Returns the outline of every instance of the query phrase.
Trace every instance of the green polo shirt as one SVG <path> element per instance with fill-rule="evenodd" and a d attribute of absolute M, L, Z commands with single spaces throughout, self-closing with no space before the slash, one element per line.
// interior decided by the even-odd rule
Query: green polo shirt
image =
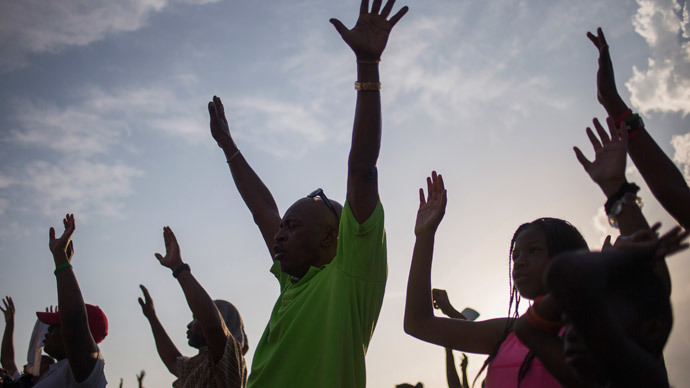
<path fill-rule="evenodd" d="M 362 225 L 358 224 L 347 201 L 341 216 L 337 253 L 332 262 L 320 268 L 311 267 L 300 280 L 282 272 L 278 262 L 274 262 L 271 271 L 279 280 L 281 292 L 274 307 L 268 324 L 255 350 L 248 388 L 302 387 L 366 387 L 365 355 L 381 309 L 387 276 L 386 245 L 383 208 L 380 201 L 369 218 Z"/>

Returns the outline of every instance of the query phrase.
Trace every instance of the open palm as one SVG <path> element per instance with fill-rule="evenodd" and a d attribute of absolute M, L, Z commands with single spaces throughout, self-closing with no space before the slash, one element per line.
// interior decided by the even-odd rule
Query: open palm
<path fill-rule="evenodd" d="M 427 177 L 427 188 L 428 194 L 425 199 L 424 190 L 420 188 L 419 192 L 420 198 L 420 203 L 415 228 L 415 234 L 419 235 L 423 233 L 431 232 L 432 233 L 436 231 L 444 215 L 447 201 L 446 192 L 444 185 L 442 176 L 433 171 L 431 177 Z"/>

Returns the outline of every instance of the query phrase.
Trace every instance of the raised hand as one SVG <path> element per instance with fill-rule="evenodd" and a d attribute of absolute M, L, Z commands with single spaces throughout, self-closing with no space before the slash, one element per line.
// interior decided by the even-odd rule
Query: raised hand
<path fill-rule="evenodd" d="M 63 220 L 63 224 L 65 229 L 62 235 L 56 239 L 55 230 L 52 226 L 49 232 L 49 247 L 56 261 L 59 259 L 63 259 L 70 263 L 74 253 L 73 244 L 71 240 L 73 234 L 75 230 L 75 220 L 73 214 L 67 214 Z"/>
<path fill-rule="evenodd" d="M 4 308 L 0 307 L 0 312 L 1 310 L 4 315 L 6 324 L 14 323 L 15 309 L 12 298 L 8 296 L 6 296 L 2 301 L 4 305 Z"/>
<path fill-rule="evenodd" d="M 433 171 L 431 177 L 427 177 L 427 188 L 428 194 L 425 200 L 424 191 L 422 188 L 419 189 L 420 203 L 415 226 L 415 234 L 418 236 L 424 233 L 435 233 L 445 213 L 447 198 L 442 176 Z"/>
<path fill-rule="evenodd" d="M 208 103 L 208 107 L 210 118 L 210 128 L 212 136 L 217 143 L 219 147 L 224 149 L 227 147 L 236 147 L 230 134 L 228 122 L 225 115 L 224 108 L 220 98 L 216 96 L 214 96 L 212 101 Z"/>
<path fill-rule="evenodd" d="M 610 137 L 603 128 L 596 118 L 593 121 L 595 128 L 601 140 L 597 137 L 589 127 L 585 130 L 595 151 L 595 157 L 594 161 L 589 161 L 578 147 L 573 147 L 578 160 L 595 183 L 597 183 L 607 196 L 607 197 L 616 192 L 626 180 L 625 175 L 625 171 L 628 143 L 628 134 L 623 124 L 620 128 L 616 128 L 611 118 L 607 119 Z"/>
<path fill-rule="evenodd" d="M 139 285 L 142 291 L 144 296 L 144 300 L 139 296 L 138 301 L 142 309 L 143 315 L 149 319 L 156 316 L 155 310 L 154 303 L 147 289 L 144 285 Z"/>
<path fill-rule="evenodd" d="M 599 67 L 597 73 L 597 96 L 598 100 L 605 108 L 609 114 L 615 117 L 625 111 L 626 107 L 619 94 L 616 87 L 613 67 L 609 51 L 609 47 L 603 33 L 602 28 L 597 28 L 597 36 L 588 31 L 587 36 L 599 52 L 599 60 L 598 58 Z"/>
<path fill-rule="evenodd" d="M 684 242 L 690 233 L 677 226 L 673 228 L 660 237 L 657 237 L 657 231 L 661 228 L 661 223 L 656 223 L 650 228 L 638 232 L 630 236 L 618 238 L 613 246 L 614 249 L 635 253 L 644 258 L 651 264 L 657 261 L 664 260 L 665 257 L 687 249 L 689 245 Z"/>
<path fill-rule="evenodd" d="M 166 255 L 164 256 L 158 253 L 155 253 L 155 257 L 159 260 L 160 264 L 173 270 L 183 264 L 178 243 L 175 236 L 170 227 L 167 226 L 163 228 L 164 230 L 164 239 L 166 250 Z"/>
<path fill-rule="evenodd" d="M 390 32 L 393 27 L 407 12 L 409 8 L 406 6 L 402 8 L 393 16 L 389 19 L 387 19 L 393 7 L 395 0 L 388 0 L 382 10 L 381 8 L 382 0 L 374 0 L 372 4 L 371 11 L 369 11 L 369 0 L 362 0 L 358 19 L 355 25 L 351 30 L 346 28 L 343 23 L 336 19 L 329 19 L 343 39 L 354 52 L 358 61 L 374 62 L 379 61 L 387 43 Z"/>
<path fill-rule="evenodd" d="M 138 387 L 141 388 L 143 387 L 143 379 L 145 375 L 145 371 L 143 370 L 140 372 L 141 373 L 136 375 L 138 382 Z"/>

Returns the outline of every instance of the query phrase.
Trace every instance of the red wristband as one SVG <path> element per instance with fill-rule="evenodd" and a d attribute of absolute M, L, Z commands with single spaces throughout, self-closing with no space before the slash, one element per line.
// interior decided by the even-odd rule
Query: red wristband
<path fill-rule="evenodd" d="M 628 117 L 633 114 L 631 109 L 628 109 L 618 117 L 614 122 L 616 127 L 619 127 L 622 122 Z"/>

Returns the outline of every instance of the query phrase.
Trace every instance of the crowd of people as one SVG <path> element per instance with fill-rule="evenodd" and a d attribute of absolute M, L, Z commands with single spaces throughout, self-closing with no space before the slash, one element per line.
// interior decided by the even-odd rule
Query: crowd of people
<path fill-rule="evenodd" d="M 617 91 L 609 49 L 602 30 L 587 35 L 600 55 L 597 79 L 598 100 L 609 113 L 604 125 L 596 118 L 586 132 L 595 152 L 593 161 L 576 147 L 574 155 L 595 184 L 603 191 L 609 224 L 621 231 L 613 244 L 610 235 L 600 250 L 592 250 L 575 226 L 562 219 L 544 217 L 519 225 L 507 247 L 510 289 L 507 317 L 477 321 L 477 313 L 470 309 L 459 313 L 450 303 L 445 290 L 432 289 L 431 274 L 435 235 L 445 213 L 447 197 L 443 176 L 434 171 L 426 179 L 426 189 L 419 189 L 419 205 L 414 231 L 416 237 L 409 274 L 403 330 L 413 337 L 445 348 L 448 386 L 469 388 L 466 354 L 461 362 L 462 380 L 456 371 L 453 350 L 488 355 L 473 385 L 485 371 L 481 387 L 669 387 L 663 352 L 673 321 L 670 299 L 671 283 L 665 257 L 687 248 L 687 233 L 679 225 L 660 235 L 658 222 L 650 227 L 641 210 L 638 186 L 626 179 L 626 160 L 629 155 L 655 197 L 683 228 L 690 225 L 690 189 L 679 170 L 651 137 L 641 117 L 630 110 Z M 335 19 L 329 20 L 356 56 L 357 70 L 355 115 L 348 163 L 346 203 L 330 200 L 321 188 L 295 201 L 282 215 L 270 191 L 245 158 L 232 136 L 221 99 L 215 95 L 208 105 L 211 135 L 224 153 L 233 180 L 266 245 L 280 292 L 261 338 L 257 340 L 250 369 L 244 359 L 250 344 L 239 312 L 231 302 L 212 299 L 184 261 L 176 236 L 170 227 L 163 227 L 165 254 L 154 255 L 179 283 L 194 319 L 187 325 L 188 344 L 199 351 L 192 358 L 181 355 L 158 318 L 150 292 L 143 284 L 139 304 L 150 325 L 156 348 L 163 364 L 176 379 L 173 387 L 364 387 L 366 383 L 365 356 L 381 310 L 387 278 L 386 233 L 384 227 L 384 211 L 379 197 L 377 164 L 382 128 L 379 63 L 392 29 L 409 10 L 405 6 L 393 14 L 394 0 L 362 0 L 358 20 L 351 30 Z M 3 387 L 106 387 L 105 362 L 98 345 L 108 336 L 108 318 L 99 307 L 85 303 L 73 268 L 75 215 L 66 214 L 60 236 L 50 227 L 49 247 L 54 260 L 58 307 L 39 312 L 29 348 L 28 362 L 21 371 L 16 367 L 13 338 L 15 306 L 10 296 L 2 300 L 5 325 L 0 358 Z M 531 304 L 525 313 L 520 313 L 519 305 L 524 298 Z M 137 375 L 139 387 L 143 386 L 144 371 Z M 440 309 L 447 317 L 436 316 L 434 309 Z"/>

